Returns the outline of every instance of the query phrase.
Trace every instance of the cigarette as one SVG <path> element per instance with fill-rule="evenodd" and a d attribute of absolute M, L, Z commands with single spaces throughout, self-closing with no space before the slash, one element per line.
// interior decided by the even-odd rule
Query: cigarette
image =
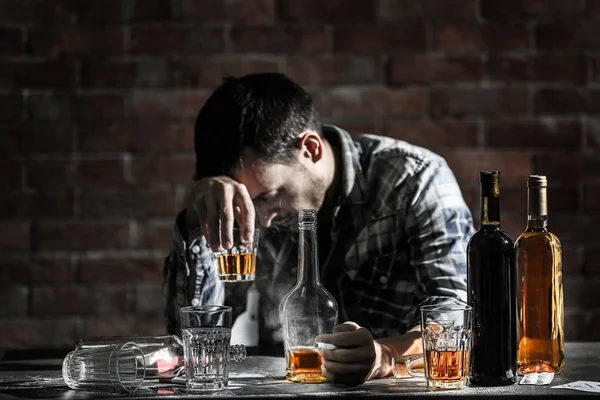
<path fill-rule="evenodd" d="M 316 345 L 315 345 L 317 349 L 326 350 L 334 350 L 338 348 L 337 346 L 332 344 L 320 342 L 316 342 Z"/>

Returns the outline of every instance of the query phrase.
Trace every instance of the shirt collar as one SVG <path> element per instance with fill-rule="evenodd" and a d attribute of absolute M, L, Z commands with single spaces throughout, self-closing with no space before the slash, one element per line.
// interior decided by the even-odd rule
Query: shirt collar
<path fill-rule="evenodd" d="M 337 145 L 341 152 L 342 182 L 341 188 L 342 192 L 339 197 L 338 202 L 339 205 L 348 204 L 365 204 L 367 199 L 367 187 L 360 160 L 362 150 L 358 144 L 354 141 L 348 132 L 336 126 L 324 124 L 323 127 L 323 134 L 327 140 Z"/>

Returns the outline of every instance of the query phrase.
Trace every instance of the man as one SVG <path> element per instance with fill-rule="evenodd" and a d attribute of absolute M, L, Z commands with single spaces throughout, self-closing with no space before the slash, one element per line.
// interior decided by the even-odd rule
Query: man
<path fill-rule="evenodd" d="M 175 225 L 173 249 L 165 262 L 165 311 L 168 332 L 179 333 L 179 307 L 191 304 L 239 303 L 244 295 L 217 280 L 212 250 L 231 247 L 234 222 L 239 225 L 247 240 L 251 240 L 256 220 L 261 228 L 256 283 L 260 296 L 261 344 L 280 343 L 278 304 L 295 282 L 297 258 L 297 211 L 304 208 L 318 209 L 318 244 L 322 285 L 338 300 L 340 323 L 333 332 L 319 336 L 320 341 L 338 345 L 338 350 L 323 350 L 323 370 L 328 380 L 353 384 L 391 375 L 391 358 L 422 351 L 419 328 L 419 306 L 425 304 L 466 302 L 466 247 L 473 230 L 472 217 L 453 174 L 441 157 L 425 149 L 385 137 L 365 135 L 354 138 L 335 126 L 321 124 L 311 98 L 305 90 L 282 74 L 262 73 L 227 79 L 209 98 L 199 112 L 195 126 L 196 176 L 185 209 L 179 214 Z"/>

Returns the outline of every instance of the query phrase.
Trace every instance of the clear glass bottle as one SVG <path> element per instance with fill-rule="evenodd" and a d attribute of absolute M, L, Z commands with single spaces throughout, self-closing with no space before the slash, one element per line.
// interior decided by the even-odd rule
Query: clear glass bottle
<path fill-rule="evenodd" d="M 471 383 L 480 386 L 498 386 L 515 384 L 517 378 L 516 363 L 517 342 L 516 301 L 516 279 L 514 245 L 510 237 L 500 228 L 500 171 L 480 171 L 481 225 L 478 231 L 474 233 L 468 244 L 467 253 L 467 291 L 468 303 L 473 309 L 473 341 L 471 353 Z"/>
<path fill-rule="evenodd" d="M 518 301 L 518 324 L 519 338 L 517 356 L 518 374 L 525 374 L 533 372 L 547 372 L 560 373 L 564 368 L 564 314 L 562 268 L 562 248 L 558 237 L 547 229 L 547 177 L 539 175 L 529 175 L 528 180 L 528 216 L 527 227 L 515 243 L 517 269 Z"/>
<path fill-rule="evenodd" d="M 338 306 L 336 301 L 333 297 L 320 283 L 319 263 L 317 241 L 317 211 L 313 209 L 299 210 L 298 219 L 299 235 L 297 283 L 281 301 L 279 310 L 282 327 L 287 367 L 286 379 L 295 382 L 304 382 L 313 383 L 327 381 L 321 372 L 322 359 L 315 346 L 315 339 L 319 334 L 332 333 L 338 319 Z"/>
<path fill-rule="evenodd" d="M 157 336 L 102 336 L 85 338 L 78 341 L 74 350 L 107 347 L 111 347 L 117 344 L 123 344 L 131 342 L 137 345 L 141 350 L 143 354 L 145 363 L 145 373 L 144 382 L 169 382 L 174 379 L 179 378 L 185 378 L 185 368 L 184 347 L 183 340 L 175 335 L 161 335 Z M 242 345 L 235 344 L 230 347 L 230 362 L 241 362 L 245 360 L 246 356 L 246 348 Z"/>

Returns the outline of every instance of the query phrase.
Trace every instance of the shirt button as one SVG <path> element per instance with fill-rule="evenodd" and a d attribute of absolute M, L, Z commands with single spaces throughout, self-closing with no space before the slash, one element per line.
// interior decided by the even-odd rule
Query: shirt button
<path fill-rule="evenodd" d="M 191 249 L 194 254 L 198 254 L 200 251 L 200 247 L 197 245 L 193 245 Z"/>
<path fill-rule="evenodd" d="M 388 282 L 388 278 L 385 276 L 381 276 L 380 279 L 380 283 L 385 284 Z"/>
<path fill-rule="evenodd" d="M 197 298 L 193 298 L 191 302 L 192 305 L 194 306 L 198 306 L 200 304 L 200 300 Z"/>

